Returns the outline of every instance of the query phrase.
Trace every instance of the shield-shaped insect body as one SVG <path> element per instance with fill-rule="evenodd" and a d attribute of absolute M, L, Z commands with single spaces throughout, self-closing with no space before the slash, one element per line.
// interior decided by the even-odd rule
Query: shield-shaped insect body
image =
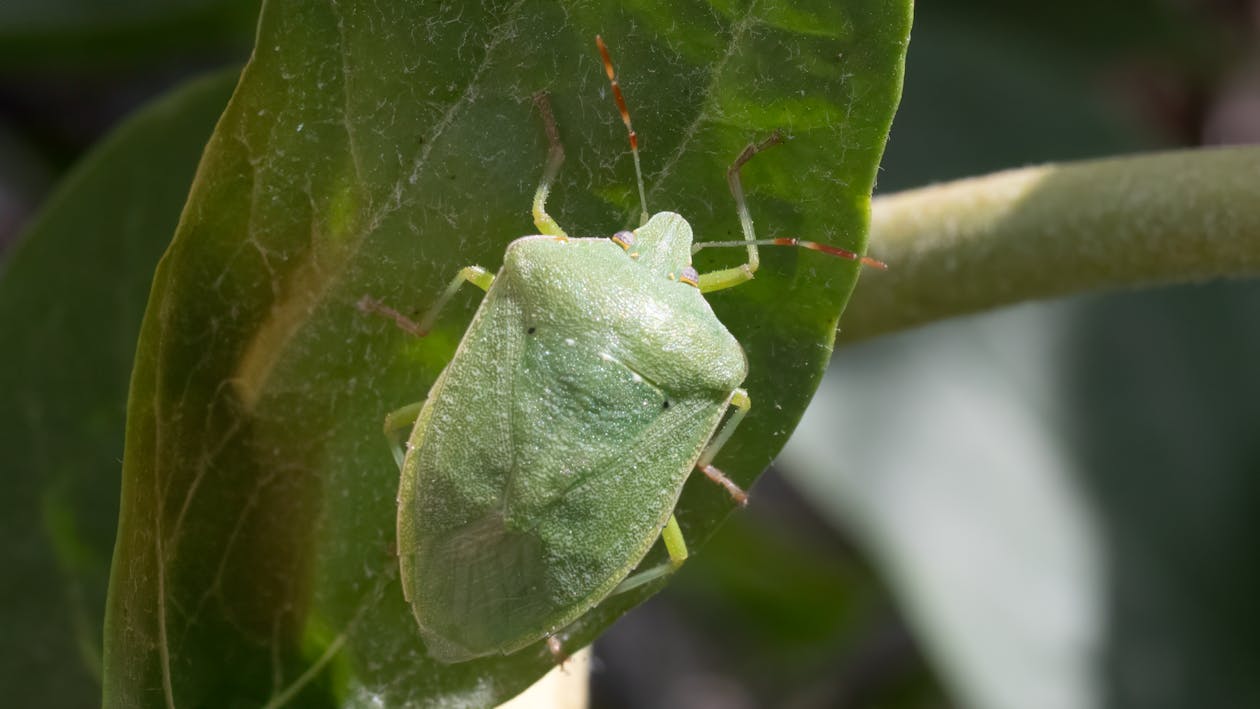
<path fill-rule="evenodd" d="M 853 252 L 795 239 L 756 240 L 739 179 L 740 167 L 758 152 L 781 141 L 779 134 L 744 149 L 727 173 L 745 239 L 694 245 L 691 227 L 679 214 L 659 212 L 633 231 L 620 231 L 607 238 L 570 238 L 545 211 L 546 198 L 564 157 L 546 95 L 537 98 L 552 150 L 532 207 L 539 234 L 511 242 L 496 276 L 476 266 L 463 269 L 418 324 L 367 296 L 360 307 L 393 318 L 402 328 L 424 336 L 449 298 L 467 281 L 487 291 L 452 358 L 423 401 L 390 414 L 385 421 L 401 471 L 397 513 L 397 547 L 402 586 L 431 655 L 444 663 L 515 652 L 557 633 L 610 595 L 658 578 L 680 565 L 688 553 L 673 511 L 686 478 L 696 469 L 721 485 L 741 504 L 746 495 L 711 463 L 752 404 L 740 386 L 748 370 L 743 349 L 714 314 L 702 293 L 746 283 L 758 268 L 758 245 L 796 245 L 856 260 Z M 746 264 L 701 275 L 691 266 L 692 252 L 705 245 L 746 247 Z M 641 202 L 644 194 L 635 134 L 605 46 L 598 42 L 634 155 Z M 635 571 L 659 536 L 665 542 L 669 563 Z"/>
<path fill-rule="evenodd" d="M 682 487 L 746 373 L 744 353 L 694 285 L 677 278 L 690 263 L 691 229 L 679 215 L 661 212 L 634 233 L 629 250 L 611 240 L 533 236 L 515 240 L 453 358 L 430 391 L 410 435 L 399 494 L 398 541 L 403 586 L 431 653 L 447 662 L 515 651 L 571 623 L 608 595 L 644 557 L 668 521 Z"/>

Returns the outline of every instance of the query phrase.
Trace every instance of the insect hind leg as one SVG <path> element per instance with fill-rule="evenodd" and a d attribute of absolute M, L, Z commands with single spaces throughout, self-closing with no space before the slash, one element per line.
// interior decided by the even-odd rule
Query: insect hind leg
<path fill-rule="evenodd" d="M 722 426 L 703 450 L 695 466 L 710 479 L 724 487 L 736 502 L 742 506 L 747 503 L 747 493 L 723 473 L 711 464 L 712 460 L 731 437 L 741 421 L 751 408 L 751 400 L 744 388 L 737 388 L 731 395 L 730 404 L 736 411 Z M 673 573 L 685 562 L 689 554 L 686 543 L 675 516 L 671 515 L 661 535 L 670 559 L 665 563 L 630 575 L 614 589 L 613 594 L 629 591 Z"/>
<path fill-rule="evenodd" d="M 661 538 L 665 545 L 670 558 L 667 562 L 639 572 L 632 574 L 624 580 L 614 589 L 613 594 L 624 593 L 669 575 L 676 571 L 685 562 L 689 554 L 686 543 L 675 517 L 672 513 L 666 525 L 662 531 Z"/>
<path fill-rule="evenodd" d="M 565 238 L 567 234 L 554 219 L 545 211 L 545 204 L 552 185 L 564 160 L 564 149 L 559 137 L 556 121 L 546 92 L 539 92 L 534 95 L 534 102 L 540 111 L 549 145 L 549 153 L 543 176 L 534 196 L 532 211 L 534 222 L 540 234 Z"/>

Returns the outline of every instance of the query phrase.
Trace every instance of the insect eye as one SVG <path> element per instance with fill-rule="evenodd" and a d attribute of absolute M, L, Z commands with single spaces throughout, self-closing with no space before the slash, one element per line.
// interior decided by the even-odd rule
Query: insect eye
<path fill-rule="evenodd" d="M 698 281 L 699 273 L 691 266 L 687 266 L 682 269 L 679 279 L 680 282 L 688 284 L 698 288 Z"/>
<path fill-rule="evenodd" d="M 635 239 L 633 232 L 623 230 L 615 233 L 611 238 L 612 241 L 620 246 L 627 252 L 634 243 Z"/>

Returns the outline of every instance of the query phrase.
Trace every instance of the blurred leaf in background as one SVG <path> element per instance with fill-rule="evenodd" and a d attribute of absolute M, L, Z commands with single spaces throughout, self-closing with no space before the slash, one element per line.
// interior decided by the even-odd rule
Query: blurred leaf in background
<path fill-rule="evenodd" d="M 29 144 L 25 137 L 5 121 L 0 121 L 0 260 L 4 257 L 4 248 L 30 217 L 35 205 L 51 187 L 54 180 L 54 169 L 40 152 Z"/>
<path fill-rule="evenodd" d="M 7 568 L 0 586 L 7 642 L 0 646 L 0 695 L 22 706 L 89 706 L 100 702 L 101 637 L 107 576 L 116 531 L 126 391 L 142 311 L 157 260 L 169 242 L 203 146 L 234 85 L 237 70 L 192 82 L 140 111 L 106 141 L 83 154 L 123 116 L 197 71 L 245 59 L 257 10 L 257 1 L 165 2 L 138 0 L 125 3 L 11 2 L 0 5 L 0 332 L 4 332 L 0 388 L 10 405 L 3 410 L 5 496 L 0 561 Z"/>
<path fill-rule="evenodd" d="M 87 68 L 108 71 L 175 56 L 186 57 L 204 52 L 219 53 L 227 46 L 239 46 L 243 36 L 247 39 L 257 17 L 258 0 L 112 0 L 108 2 L 85 2 L 81 0 L 9 0 L 0 6 L 0 69 L 43 72 L 48 70 L 77 71 Z"/>
<path fill-rule="evenodd" d="M 781 464 L 808 500 L 866 550 L 887 579 L 954 697 L 965 706 L 1046 708 L 1252 706 L 1260 702 L 1260 647 L 1252 599 L 1260 593 L 1260 571 L 1250 554 L 1260 536 L 1255 520 L 1260 498 L 1256 437 L 1257 286 L 1252 282 L 1161 289 L 1148 293 L 1086 296 L 954 321 L 842 350 Z M 1235 76 L 1250 64 L 1237 27 L 1248 25 L 1213 4 L 1124 3 L 1105 7 L 1050 8 L 970 2 L 921 11 L 907 70 L 906 98 L 893 133 L 880 186 L 897 188 L 1032 162 L 1089 157 L 1212 137 L 1221 141 L 1216 75 Z"/>
<path fill-rule="evenodd" d="M 244 61 L 250 48 L 260 0 L 127 0 L 120 2 L 84 2 L 73 0 L 12 0 L 0 4 L 0 256 L 54 184 L 97 140 L 132 111 L 192 76 Z"/>
<path fill-rule="evenodd" d="M 4 578 L 0 608 L 7 639 L 0 647 L 0 693 L 19 706 L 86 706 L 99 703 L 101 650 L 106 584 L 116 531 L 126 394 L 140 321 L 153 270 L 175 226 L 203 146 L 237 79 L 232 71 L 193 82 L 141 111 L 84 159 L 48 201 L 44 211 L 5 261 L 0 286 L 0 332 L 4 332 L 0 384 L 9 404 L 0 409 L 0 432 L 6 452 L 4 509 L 0 516 Z"/>

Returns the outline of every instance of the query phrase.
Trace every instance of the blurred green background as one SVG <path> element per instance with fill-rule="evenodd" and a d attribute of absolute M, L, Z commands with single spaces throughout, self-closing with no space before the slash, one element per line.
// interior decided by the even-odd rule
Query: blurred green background
<path fill-rule="evenodd" d="M 1254 283 L 1220 283 L 1028 305 L 840 348 L 822 391 L 781 461 L 756 486 L 750 510 L 733 518 L 661 595 L 622 619 L 596 646 L 594 707 L 1159 707 L 1260 706 L 1260 573 L 1253 548 L 1260 535 L 1260 386 L 1252 364 L 1260 360 L 1260 290 Z M 903 97 L 880 178 L 880 193 L 1020 165 L 1187 145 L 1253 142 L 1260 137 L 1260 6 L 1240 0 L 1124 0 L 1103 5 L 1077 0 L 1045 5 L 960 0 L 918 6 Z M 256 2 L 133 2 L 122 5 L 16 2 L 0 7 L 0 248 L 10 247 L 78 157 L 134 108 L 210 68 L 239 66 L 250 48 Z M 67 569 L 42 556 L 31 531 L 66 524 L 57 495 L 5 475 L 13 500 L 42 499 L 36 507 L 5 510 L 2 597 L 12 631 L 0 665 L 0 696 L 41 697 L 45 706 L 78 706 L 97 694 L 91 672 L 93 615 L 103 603 L 103 589 L 74 583 L 108 558 L 118 481 L 100 481 L 99 519 L 79 521 L 101 537 L 99 548 L 59 550 L 82 566 Z M 103 422 L 89 453 L 121 459 L 122 443 Z M 40 420 L 37 401 L 15 394 L 11 414 L 20 424 Z M 122 372 L 131 362 L 125 334 L 113 345 Z M 24 376 L 11 356 L 2 382 L 16 388 Z M 118 380 L 99 395 L 117 397 L 125 384 Z M 195 155 L 155 155 L 155 159 L 195 161 Z M 197 100 L 223 100 L 213 89 Z"/>
<path fill-rule="evenodd" d="M 1253 283 L 1218 283 L 1030 304 L 848 346 L 841 340 L 828 377 L 788 448 L 753 492 L 753 502 L 661 597 L 629 616 L 596 646 L 608 669 L 596 685 L 605 706 L 1090 708 L 1260 706 L 1259 598 L 1260 408 L 1254 363 L 1260 361 L 1260 287 Z M 884 160 L 877 194 L 1015 166 L 1182 146 L 1253 142 L 1260 137 L 1260 71 L 1255 2 L 1009 3 L 971 0 L 917 5 L 903 98 Z M 623 680 L 612 673 L 625 665 L 636 670 Z"/>

